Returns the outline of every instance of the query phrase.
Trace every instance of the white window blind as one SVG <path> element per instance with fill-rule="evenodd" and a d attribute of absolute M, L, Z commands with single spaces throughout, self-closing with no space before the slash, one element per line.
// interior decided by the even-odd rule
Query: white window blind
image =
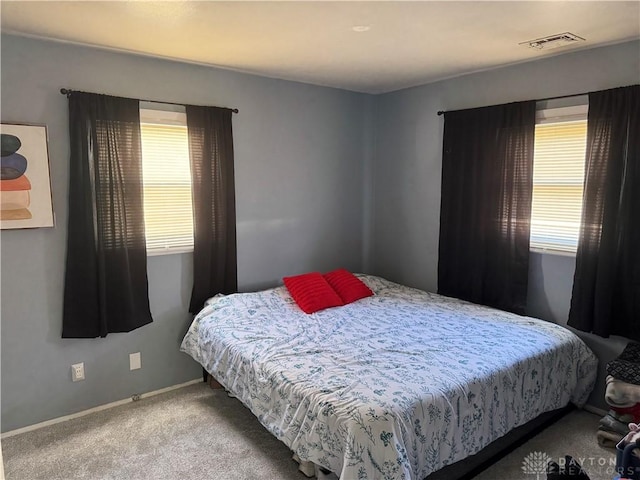
<path fill-rule="evenodd" d="M 191 189 L 191 179 L 186 121 L 185 113 L 141 109 L 141 133 L 143 164 L 143 180 L 145 227 L 147 249 L 149 254 L 170 253 L 178 251 L 187 251 L 193 248 L 193 219 Z"/>
<path fill-rule="evenodd" d="M 541 119 L 535 130 L 532 215 L 531 220 L 531 247 L 536 248 L 569 252 L 575 252 L 577 248 L 582 209 L 582 199 L 584 178 L 587 126 L 585 105 L 581 114 L 560 118 Z"/>

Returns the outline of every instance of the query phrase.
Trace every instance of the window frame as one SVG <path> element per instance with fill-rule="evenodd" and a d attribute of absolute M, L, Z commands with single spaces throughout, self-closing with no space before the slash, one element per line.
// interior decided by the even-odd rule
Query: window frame
<path fill-rule="evenodd" d="M 577 103 L 567 106 L 558 106 L 546 105 L 536 111 L 536 125 L 581 121 L 587 121 L 588 109 L 588 97 L 575 97 L 571 99 Z M 575 249 L 571 250 L 549 246 L 532 245 L 531 241 L 531 231 L 530 234 L 530 252 L 536 253 L 570 257 L 575 257 L 577 252 L 577 243 Z M 535 168 L 535 151 L 534 153 L 534 170 Z M 533 219 L 533 209 L 530 217 Z M 584 185 L 584 176 L 583 178 L 583 187 Z"/>
<path fill-rule="evenodd" d="M 187 127 L 185 106 L 169 104 L 164 104 L 153 102 L 140 102 L 140 121 L 141 131 L 143 123 L 153 123 L 162 125 Z M 178 254 L 193 253 L 194 248 L 192 236 L 192 243 L 188 246 L 168 246 L 163 248 L 159 247 L 151 248 L 147 245 L 147 257 L 151 257 Z M 143 196 L 145 187 L 144 178 L 144 166 L 143 169 Z M 191 207 L 193 216 L 193 198 L 191 195 Z M 145 219 L 145 238 L 146 234 L 146 217 Z M 191 168 L 189 161 L 188 163 L 189 169 Z M 192 235 L 195 234 L 192 227 Z M 143 155 L 143 165 L 144 163 L 144 153 Z"/>

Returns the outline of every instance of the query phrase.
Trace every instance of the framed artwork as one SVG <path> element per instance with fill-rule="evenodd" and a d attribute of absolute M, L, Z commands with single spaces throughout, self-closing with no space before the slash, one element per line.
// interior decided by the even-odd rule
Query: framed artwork
<path fill-rule="evenodd" d="M 48 153 L 48 140 L 46 126 L 2 123 L 0 127 L 1 146 L 0 167 L 0 229 L 14 229 L 48 227 L 53 227 L 54 223 Z"/>

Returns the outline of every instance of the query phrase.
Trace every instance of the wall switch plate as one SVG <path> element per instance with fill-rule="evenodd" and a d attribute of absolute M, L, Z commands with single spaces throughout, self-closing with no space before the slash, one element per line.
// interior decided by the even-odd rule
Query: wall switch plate
<path fill-rule="evenodd" d="M 141 367 L 141 357 L 140 352 L 136 352 L 129 355 L 130 361 L 130 370 L 140 369 Z"/>
<path fill-rule="evenodd" d="M 84 363 L 80 363 L 78 364 L 74 364 L 71 366 L 72 380 L 74 382 L 81 381 L 85 379 L 84 367 Z"/>

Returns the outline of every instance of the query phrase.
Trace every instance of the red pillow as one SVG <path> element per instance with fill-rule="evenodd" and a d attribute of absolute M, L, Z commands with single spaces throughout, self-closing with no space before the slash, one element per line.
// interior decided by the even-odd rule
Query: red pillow
<path fill-rule="evenodd" d="M 324 274 L 324 277 L 329 284 L 337 293 L 344 303 L 345 304 L 351 303 L 356 301 L 373 295 L 373 292 L 360 280 L 354 275 L 345 269 L 340 269 Z"/>
<path fill-rule="evenodd" d="M 309 314 L 324 309 L 343 305 L 342 301 L 338 295 L 331 287 L 320 273 L 315 272 L 283 278 L 284 283 L 296 303 L 305 313 Z"/>

